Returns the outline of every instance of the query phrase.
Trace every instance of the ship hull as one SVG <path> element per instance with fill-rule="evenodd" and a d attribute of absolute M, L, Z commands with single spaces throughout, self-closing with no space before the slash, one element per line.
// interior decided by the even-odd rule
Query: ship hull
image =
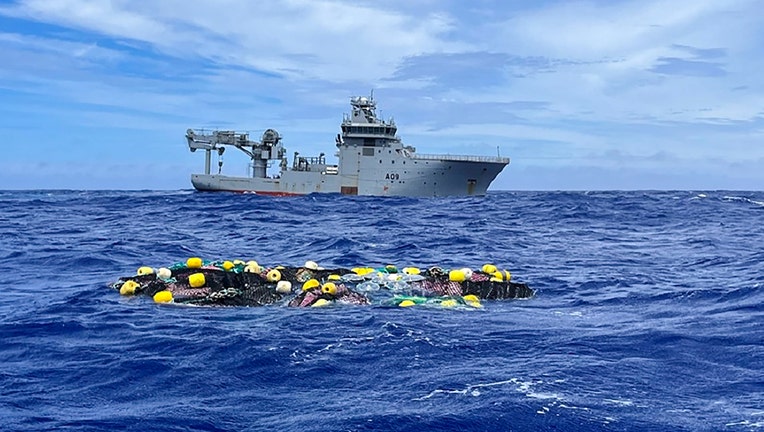
<path fill-rule="evenodd" d="M 255 193 L 263 195 L 282 196 L 304 195 L 314 193 L 340 193 L 339 176 L 307 172 L 305 173 L 287 173 L 280 178 L 267 178 L 239 177 L 220 175 L 192 174 L 191 179 L 192 184 L 197 191 L 223 191 L 249 193 Z"/>
<path fill-rule="evenodd" d="M 314 193 L 332 193 L 368 196 L 397 196 L 420 197 L 459 196 L 484 196 L 491 183 L 508 163 L 502 162 L 474 162 L 459 160 L 418 160 L 416 165 L 406 167 L 400 164 L 397 169 L 387 165 L 377 167 L 371 166 L 360 169 L 362 175 L 354 176 L 316 172 L 285 171 L 279 178 L 236 177 L 211 174 L 193 174 L 191 180 L 194 188 L 200 191 L 222 191 L 239 192 L 278 196 L 302 195 Z"/>

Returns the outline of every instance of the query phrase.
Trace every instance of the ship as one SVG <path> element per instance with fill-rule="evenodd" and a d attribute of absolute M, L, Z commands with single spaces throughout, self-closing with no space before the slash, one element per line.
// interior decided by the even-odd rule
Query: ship
<path fill-rule="evenodd" d="M 382 120 L 377 115 L 373 94 L 369 97 L 359 96 L 350 98 L 351 112 L 344 114 L 339 133 L 335 137 L 337 164 L 328 163 L 324 152 L 316 156 L 304 156 L 295 151 L 290 166 L 281 135 L 274 129 L 266 129 L 258 142 L 251 140 L 249 133 L 223 130 L 187 129 L 186 138 L 190 151 L 203 150 L 205 154 L 204 174 L 192 174 L 191 183 L 197 191 L 226 191 L 278 196 L 303 195 L 317 193 L 334 193 L 347 195 L 425 197 L 466 196 L 484 196 L 493 180 L 511 162 L 508 157 L 492 156 L 419 154 L 414 147 L 404 144 L 399 135 L 394 119 Z M 233 147 L 250 157 L 247 176 L 230 176 L 222 173 L 224 152 L 227 147 Z M 212 157 L 216 152 L 218 157 L 218 173 L 211 172 Z M 278 163 L 278 172 L 268 173 Z"/>

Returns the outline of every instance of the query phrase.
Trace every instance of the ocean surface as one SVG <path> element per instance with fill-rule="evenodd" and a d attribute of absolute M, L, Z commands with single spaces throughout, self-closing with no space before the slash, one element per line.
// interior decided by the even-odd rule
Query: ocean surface
<path fill-rule="evenodd" d="M 318 431 L 761 431 L 764 427 L 764 192 L 702 191 L 640 192 L 494 192 L 483 198 L 373 198 L 327 195 L 281 198 L 226 193 L 78 191 L 0 191 L 0 430 L 133 431 L 241 430 Z M 300 265 L 311 259 L 326 267 L 381 266 L 385 264 L 477 268 L 489 262 L 510 270 L 515 281 L 528 283 L 538 294 L 527 300 L 484 301 L 482 309 L 397 308 L 374 306 L 346 306 L 300 309 L 281 306 L 218 308 L 155 304 L 149 297 L 122 297 L 108 285 L 142 266 L 165 267 L 193 256 L 209 259 L 253 259 L 264 265 Z"/>

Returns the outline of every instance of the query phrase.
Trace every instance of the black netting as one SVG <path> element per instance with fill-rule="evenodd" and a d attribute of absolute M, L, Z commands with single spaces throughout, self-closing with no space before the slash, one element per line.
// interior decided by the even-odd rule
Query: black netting
<path fill-rule="evenodd" d="M 371 282 L 374 291 L 390 296 L 397 294 L 436 297 L 459 297 L 470 294 L 482 299 L 504 299 L 527 298 L 534 295 L 534 291 L 525 284 L 501 281 L 488 274 L 476 271 L 465 281 L 450 281 L 448 271 L 436 267 L 423 271 L 418 280 L 378 277 L 372 274 L 365 278 L 345 278 L 342 282 L 337 281 L 337 291 L 332 294 L 321 291 L 320 287 L 302 291 L 303 282 L 315 278 L 322 284 L 328 281 L 331 275 L 343 276 L 353 272 L 345 268 L 312 270 L 302 267 L 278 267 L 282 284 L 289 281 L 290 288 L 277 289 L 277 283 L 267 280 L 268 268 L 259 273 L 242 272 L 238 269 L 228 271 L 215 267 L 209 266 L 201 268 L 174 268 L 170 279 L 161 279 L 153 274 L 121 278 L 111 286 L 119 291 L 125 283 L 135 283 L 134 295 L 154 296 L 163 291 L 171 293 L 173 302 L 200 305 L 238 306 L 260 306 L 283 302 L 291 306 L 311 306 L 321 299 L 361 305 L 371 304 L 377 293 L 368 291 Z"/>

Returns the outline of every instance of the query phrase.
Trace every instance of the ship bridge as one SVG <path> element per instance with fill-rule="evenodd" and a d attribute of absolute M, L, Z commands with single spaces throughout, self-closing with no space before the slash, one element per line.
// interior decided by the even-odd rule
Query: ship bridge
<path fill-rule="evenodd" d="M 392 142 L 400 141 L 397 135 L 397 127 L 393 119 L 386 121 L 377 117 L 376 112 L 376 103 L 372 97 L 355 97 L 351 99 L 352 113 L 343 115 L 343 120 L 341 126 L 342 135 L 337 140 L 338 145 L 349 139 L 352 144 L 355 141 L 362 141 L 363 145 L 368 146 L 382 145 Z"/>

